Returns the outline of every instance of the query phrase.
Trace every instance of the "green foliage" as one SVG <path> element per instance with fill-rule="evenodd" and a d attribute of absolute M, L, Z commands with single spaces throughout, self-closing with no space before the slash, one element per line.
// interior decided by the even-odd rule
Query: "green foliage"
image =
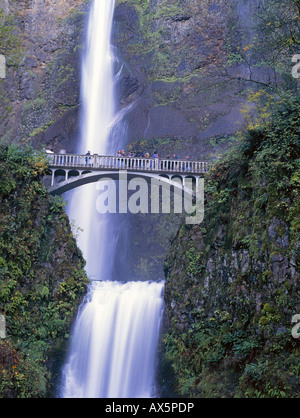
<path fill-rule="evenodd" d="M 14 145 L 0 145 L 0 313 L 5 315 L 8 338 L 0 344 L 0 397 L 44 397 L 49 395 L 55 376 L 51 367 L 54 358 L 58 361 L 63 354 L 70 331 L 70 327 L 78 306 L 85 292 L 87 280 L 84 270 L 84 261 L 73 237 L 69 221 L 64 211 L 64 204 L 59 198 L 49 197 L 40 179 L 47 167 L 47 161 L 44 153 L 39 153 L 28 147 L 24 149 Z"/>
<path fill-rule="evenodd" d="M 195 276 L 199 274 L 205 267 L 202 263 L 201 265 L 201 254 L 200 254 L 196 251 L 194 247 L 191 247 L 186 253 L 186 255 L 188 263 L 188 272 L 193 275 Z"/>
<path fill-rule="evenodd" d="M 299 282 L 299 221 L 300 217 L 299 196 L 299 181 L 300 131 L 299 124 L 300 104 L 298 99 L 287 96 L 278 102 L 266 121 L 243 134 L 234 148 L 218 163 L 213 167 L 206 179 L 205 219 L 201 226 L 182 228 L 173 244 L 166 264 L 167 280 L 165 292 L 171 323 L 169 333 L 164 335 L 163 345 L 164 357 L 171 366 L 176 376 L 174 391 L 177 395 L 193 397 L 251 397 L 268 398 L 299 397 L 297 358 L 299 354 L 298 342 L 291 336 L 291 318 L 298 308 Z M 284 275 L 274 266 L 277 261 L 289 263 L 294 269 L 286 269 Z"/>
<path fill-rule="evenodd" d="M 195 46 L 186 35 L 184 43 L 177 39 L 170 42 L 171 31 L 170 22 L 179 21 L 188 14 L 191 18 L 195 9 L 186 1 L 184 5 L 178 0 L 161 0 L 156 6 L 147 0 L 118 0 L 117 5 L 124 3 L 131 9 L 133 14 L 137 17 L 134 23 L 136 36 L 132 37 L 130 31 L 122 30 L 123 39 L 116 39 L 121 50 L 125 40 L 126 46 L 126 51 L 133 60 L 137 59 L 146 69 L 146 76 L 149 81 L 159 80 L 172 83 L 189 81 L 191 77 L 199 72 L 199 68 L 195 68 L 195 57 L 197 53 Z M 174 85 L 173 92 L 179 87 Z M 176 99 L 181 99 L 177 92 Z M 190 43 L 187 48 L 186 42 Z M 182 65 L 183 61 L 186 65 Z"/>
<path fill-rule="evenodd" d="M 266 2 L 260 3 L 259 7 L 251 20 L 251 30 L 246 22 L 242 19 L 240 24 L 236 21 L 234 12 L 228 16 L 228 28 L 226 49 L 228 58 L 227 61 L 227 67 L 238 65 L 240 73 L 237 79 L 249 81 L 252 85 L 271 89 L 277 93 L 284 92 L 288 89 L 295 90 L 296 86 L 296 82 L 292 79 L 291 70 L 291 59 L 293 55 L 299 53 L 300 49 L 299 29 L 300 13 L 299 0 L 282 1 L 280 0 L 274 0 L 271 2 Z M 273 75 L 267 81 L 265 77 L 260 77 L 259 69 L 272 69 Z M 249 76 L 242 76 L 244 71 L 240 70 L 243 66 L 247 71 Z M 233 2 L 233 9 L 235 12 L 235 6 Z"/>
<path fill-rule="evenodd" d="M 18 34 L 17 26 L 16 21 L 16 15 L 11 15 L 5 16 L 3 9 L 0 9 L 0 53 L 6 56 L 8 66 L 9 65 L 17 65 L 21 57 L 22 51 L 21 40 Z"/>

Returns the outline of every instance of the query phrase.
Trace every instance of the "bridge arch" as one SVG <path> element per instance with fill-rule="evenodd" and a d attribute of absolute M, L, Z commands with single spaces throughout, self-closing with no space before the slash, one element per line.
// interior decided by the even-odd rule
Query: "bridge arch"
<path fill-rule="evenodd" d="M 66 192 L 87 184 L 95 183 L 104 178 L 108 178 L 115 181 L 119 180 L 121 176 L 125 176 L 128 181 L 134 178 L 142 178 L 149 182 L 153 179 L 158 180 L 160 185 L 167 185 L 174 188 L 174 192 L 180 192 L 184 189 L 186 193 L 192 195 L 194 194 L 193 190 L 185 188 L 185 176 L 177 174 L 175 175 L 164 175 L 150 173 L 125 171 L 126 170 L 116 171 L 84 171 L 80 172 L 76 170 L 70 170 L 69 172 L 65 172 L 65 180 L 58 183 L 52 182 L 51 186 L 49 189 L 49 193 L 53 195 L 60 195 Z M 55 179 L 57 177 L 54 169 L 51 176 Z M 70 175 L 70 173 L 78 173 L 78 175 Z M 60 174 L 65 170 L 59 170 Z M 198 177 L 194 177 L 196 182 Z"/>
<path fill-rule="evenodd" d="M 72 179 L 71 178 L 80 176 L 80 172 L 79 171 L 74 169 L 75 170 L 70 170 L 68 173 L 68 179 Z"/>
<path fill-rule="evenodd" d="M 52 183 L 57 183 L 57 180 L 61 178 L 65 178 L 66 181 L 67 179 L 67 170 L 61 168 L 61 169 L 56 170 L 53 172 L 52 173 Z"/>

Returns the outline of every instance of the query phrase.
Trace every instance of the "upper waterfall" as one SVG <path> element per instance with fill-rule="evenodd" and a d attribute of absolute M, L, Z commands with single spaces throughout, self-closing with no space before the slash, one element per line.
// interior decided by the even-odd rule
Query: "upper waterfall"
<path fill-rule="evenodd" d="M 112 148 L 109 146 L 115 113 L 114 80 L 114 58 L 110 41 L 112 28 L 115 0 L 96 0 L 91 5 L 85 42 L 86 44 L 82 59 L 81 72 L 81 105 L 80 128 L 80 140 L 77 147 L 78 151 L 84 154 L 89 151 L 93 153 L 104 154 Z M 108 266 L 106 249 L 107 245 L 106 240 L 108 224 L 106 219 L 100 218 L 96 210 L 96 189 L 94 185 L 88 185 L 68 196 L 69 204 L 67 210 L 70 218 L 81 231 L 78 237 L 78 244 L 82 251 L 87 264 L 86 270 L 90 279 L 95 280 L 101 280 L 108 275 L 105 270 Z M 99 265 L 103 266 L 100 272 Z"/>
<path fill-rule="evenodd" d="M 106 154 L 111 124 L 114 118 L 114 101 L 113 78 L 113 57 L 110 40 L 115 0 L 107 0 L 103 1 L 95 1 L 92 5 L 89 19 L 86 42 L 86 48 L 83 59 L 82 66 L 81 98 L 82 104 L 81 140 L 78 152 L 86 153 L 89 149 L 92 153 Z"/>

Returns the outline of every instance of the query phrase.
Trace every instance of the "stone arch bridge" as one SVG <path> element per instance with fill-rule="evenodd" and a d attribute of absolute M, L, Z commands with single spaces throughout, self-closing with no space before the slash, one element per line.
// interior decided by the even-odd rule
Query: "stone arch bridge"
<path fill-rule="evenodd" d="M 126 172 L 127 178 L 140 177 L 149 181 L 151 178 L 155 178 L 162 182 L 183 190 L 185 189 L 185 183 L 187 178 L 192 178 L 197 186 L 199 178 L 203 177 L 210 167 L 210 163 L 190 160 L 151 158 L 129 157 L 89 155 L 65 154 L 49 154 L 49 169 L 51 176 L 51 184 L 48 189 L 49 193 L 55 195 L 60 195 L 68 191 L 83 185 L 96 182 L 102 178 L 107 177 L 118 180 L 120 172 Z"/>

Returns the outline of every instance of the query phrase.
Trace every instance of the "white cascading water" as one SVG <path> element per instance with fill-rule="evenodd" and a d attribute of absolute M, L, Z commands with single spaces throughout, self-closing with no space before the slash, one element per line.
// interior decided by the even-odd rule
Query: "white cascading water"
<path fill-rule="evenodd" d="M 111 32 L 114 9 L 114 0 L 94 0 L 90 12 L 86 41 L 86 49 L 83 59 L 81 85 L 81 119 L 80 127 L 81 139 L 77 148 L 78 154 L 84 154 L 88 151 L 92 154 L 107 155 L 108 150 L 112 123 L 115 111 L 114 107 L 113 70 L 113 56 L 110 43 Z M 78 244 L 82 251 L 87 264 L 87 274 L 93 280 L 99 279 L 99 263 L 103 266 L 106 256 L 105 251 L 108 222 L 105 217 L 100 218 L 96 211 L 96 200 L 95 185 L 91 184 L 75 191 L 68 198 L 69 203 L 68 214 L 71 220 L 75 220 L 76 226 L 82 230 L 78 237 Z M 102 239 L 95 238 L 102 237 Z"/>
<path fill-rule="evenodd" d="M 74 333 L 71 354 L 65 369 L 65 382 L 64 397 L 81 398 L 147 398 L 155 395 L 154 373 L 155 367 L 155 349 L 158 341 L 162 306 L 162 291 L 163 283 L 135 282 L 122 283 L 116 282 L 93 282 L 90 287 L 86 303 L 82 305 L 82 310 L 79 314 Z"/>
<path fill-rule="evenodd" d="M 125 282 L 125 271 L 122 280 L 115 272 L 114 260 L 124 260 L 123 254 L 128 246 L 124 239 L 127 233 L 127 223 L 117 215 L 99 215 L 96 210 L 96 185 L 87 185 L 73 192 L 68 198 L 69 202 L 68 211 L 69 216 L 82 231 L 77 241 L 87 262 L 86 270 L 91 280 L 87 295 L 79 310 L 74 329 L 68 358 L 64 367 L 60 396 L 66 398 L 135 398 L 155 396 L 155 359 L 163 308 L 163 282 Z M 126 141 L 126 127 L 122 118 L 124 111 L 117 113 L 115 108 L 113 68 L 114 62 L 110 41 L 115 0 L 94 0 L 91 8 L 87 36 L 87 46 L 82 68 L 82 102 L 81 141 L 78 152 L 83 153 L 89 152 L 101 154 L 116 153 L 116 145 L 121 149 Z"/>

